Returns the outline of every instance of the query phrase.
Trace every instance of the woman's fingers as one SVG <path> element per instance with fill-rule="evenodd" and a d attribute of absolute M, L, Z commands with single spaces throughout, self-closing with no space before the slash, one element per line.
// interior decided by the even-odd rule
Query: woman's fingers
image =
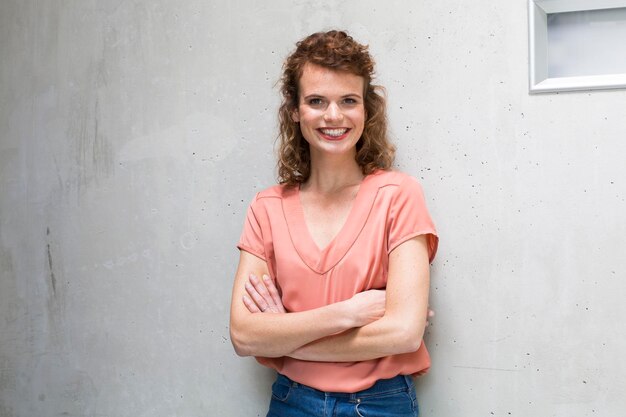
<path fill-rule="evenodd" d="M 243 297 L 243 302 L 247 309 L 252 313 L 258 313 L 262 311 L 258 308 L 258 307 L 255 302 L 251 300 L 249 296 L 245 295 Z"/>
<path fill-rule="evenodd" d="M 286 312 L 276 286 L 268 276 L 264 274 L 262 282 L 256 275 L 250 274 L 248 282 L 244 285 L 249 297 L 244 297 L 244 303 L 248 309 L 250 311 L 254 313 L 259 312 L 284 313 Z"/>
<path fill-rule="evenodd" d="M 435 316 L 435 311 L 433 310 L 429 307 L 427 313 L 426 322 L 426 326 L 427 328 L 430 324 L 429 319 Z"/>
<path fill-rule="evenodd" d="M 259 304 L 259 307 L 265 312 L 279 312 L 272 297 L 265 284 L 259 278 L 254 275 L 251 275 L 250 282 L 254 287 L 259 295 L 263 298 L 263 304 Z"/>
<path fill-rule="evenodd" d="M 258 308 L 261 312 L 265 312 L 269 308 L 269 304 L 262 295 L 258 292 L 253 280 L 254 276 L 251 276 L 249 281 L 245 284 L 245 288 L 250 297 L 254 302 Z"/>
<path fill-rule="evenodd" d="M 282 303 L 282 300 L 274 283 L 268 275 L 264 275 L 263 280 L 271 298 L 277 311 L 277 312 L 284 313 L 286 312 Z"/>
<path fill-rule="evenodd" d="M 382 318 L 385 312 L 386 294 L 386 290 L 376 290 L 374 289 L 361 292 L 356 294 L 345 302 L 349 305 L 352 311 L 351 316 L 354 321 L 354 327 L 360 327 Z"/>

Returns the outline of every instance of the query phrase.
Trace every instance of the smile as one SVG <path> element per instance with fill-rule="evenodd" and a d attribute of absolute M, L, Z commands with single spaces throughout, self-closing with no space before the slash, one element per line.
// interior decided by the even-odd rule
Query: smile
<path fill-rule="evenodd" d="M 346 128 L 321 128 L 317 130 L 325 136 L 334 139 L 338 139 L 343 137 L 350 129 Z"/>

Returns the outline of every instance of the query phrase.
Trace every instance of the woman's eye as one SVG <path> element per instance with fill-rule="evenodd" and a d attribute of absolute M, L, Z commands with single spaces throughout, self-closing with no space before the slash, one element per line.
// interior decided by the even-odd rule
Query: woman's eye
<path fill-rule="evenodd" d="M 357 102 L 357 100 L 353 98 L 346 98 L 345 100 L 344 98 L 344 103 L 349 104 L 356 104 Z"/>
<path fill-rule="evenodd" d="M 320 105 L 322 104 L 322 100 L 318 98 L 313 98 L 309 100 L 309 104 L 312 105 Z"/>

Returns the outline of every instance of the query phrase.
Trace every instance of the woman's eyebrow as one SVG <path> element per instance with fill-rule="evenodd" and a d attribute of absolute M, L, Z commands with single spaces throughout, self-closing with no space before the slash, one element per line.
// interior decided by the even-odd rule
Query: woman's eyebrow
<path fill-rule="evenodd" d="M 309 98 L 323 98 L 324 96 L 320 94 L 316 93 L 311 93 L 313 94 L 309 94 L 302 97 L 306 99 Z"/>
<path fill-rule="evenodd" d="M 327 97 L 323 95 L 318 93 L 310 93 L 312 94 L 304 95 L 303 97 L 304 99 L 315 98 L 323 98 Z M 341 94 L 340 98 L 350 98 L 354 97 L 358 98 L 362 98 L 362 95 L 358 93 L 347 93 L 342 95 Z"/>

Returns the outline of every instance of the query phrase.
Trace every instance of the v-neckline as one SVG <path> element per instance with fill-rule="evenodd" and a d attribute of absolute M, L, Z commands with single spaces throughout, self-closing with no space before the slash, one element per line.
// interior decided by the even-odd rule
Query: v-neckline
<path fill-rule="evenodd" d="M 320 274 L 324 274 L 333 268 L 345 256 L 356 240 L 365 225 L 371 211 L 376 194 L 376 190 L 372 190 L 372 177 L 376 176 L 376 172 L 364 177 L 360 185 L 345 222 L 339 231 L 325 247 L 320 249 L 315 242 L 308 228 L 304 214 L 304 210 L 300 200 L 300 187 L 291 187 L 285 194 L 283 198 L 283 210 L 293 246 L 304 263 L 312 270 Z"/>

